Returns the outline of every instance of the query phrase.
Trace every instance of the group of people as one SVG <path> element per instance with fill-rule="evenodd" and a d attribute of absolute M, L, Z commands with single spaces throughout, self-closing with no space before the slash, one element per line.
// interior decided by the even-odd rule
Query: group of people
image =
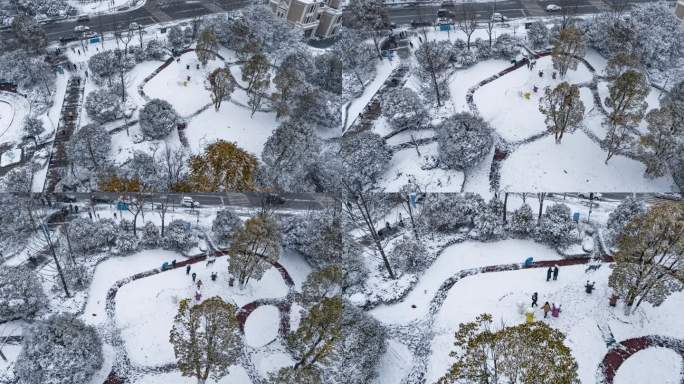
<path fill-rule="evenodd" d="M 195 297 L 196 301 L 200 301 L 202 296 L 201 292 L 201 288 L 203 284 L 202 280 L 201 279 L 197 279 L 197 273 L 193 272 L 190 274 L 191 269 L 191 265 L 188 264 L 186 267 L 186 275 L 190 275 L 192 279 L 192 281 L 196 284 L 197 288 L 197 289 L 195 293 Z M 211 280 L 215 282 L 216 281 L 218 276 L 217 272 L 212 272 L 210 275 Z M 173 262 L 173 266 L 175 269 L 175 259 Z"/>
<path fill-rule="evenodd" d="M 541 307 L 544 313 L 544 318 L 547 318 L 550 311 L 552 317 L 559 317 L 561 310 L 561 305 L 557 306 L 553 303 L 550 304 L 547 300 Z M 538 293 L 534 292 L 532 296 L 532 301 L 531 308 L 538 306 Z M 535 319 L 532 311 L 527 311 L 527 322 L 531 322 Z"/>
<path fill-rule="evenodd" d="M 554 281 L 557 280 L 559 269 L 557 265 L 553 266 L 555 267 L 549 267 L 547 270 L 546 281 L 548 282 L 552 278 Z"/>

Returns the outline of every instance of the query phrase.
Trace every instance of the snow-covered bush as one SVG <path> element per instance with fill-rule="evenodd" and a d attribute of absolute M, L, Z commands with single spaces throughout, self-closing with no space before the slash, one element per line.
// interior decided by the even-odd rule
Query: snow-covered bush
<path fill-rule="evenodd" d="M 550 33 L 544 22 L 540 20 L 535 20 L 530 26 L 527 31 L 527 36 L 528 40 L 534 49 L 543 49 L 548 45 L 550 37 Z"/>
<path fill-rule="evenodd" d="M 466 50 L 468 49 L 461 51 L 457 58 L 458 63 L 462 66 L 464 67 L 468 67 L 473 65 L 477 63 L 478 61 L 478 57 L 477 53 L 473 50 Z"/>
<path fill-rule="evenodd" d="M 572 221 L 570 208 L 566 205 L 561 203 L 557 203 L 548 207 L 542 216 L 541 222 L 538 226 L 535 233 L 535 240 L 549 245 L 554 247 L 561 248 L 571 244 L 576 238 L 575 223 Z"/>
<path fill-rule="evenodd" d="M 178 115 L 170 103 L 161 99 L 152 99 L 142 108 L 139 114 L 139 120 L 141 129 L 143 133 L 147 138 L 156 139 L 160 139 L 166 137 L 176 126 L 180 120 Z"/>
<path fill-rule="evenodd" d="M 35 118 L 31 117 L 27 117 L 24 122 L 24 135 L 30 136 L 37 137 L 45 131 L 44 125 L 42 120 Z"/>
<path fill-rule="evenodd" d="M 330 354 L 329 362 L 326 366 L 325 373 L 322 378 L 322 384 L 363 384 L 372 382 L 377 374 L 377 365 L 387 349 L 387 331 L 380 322 L 360 309 L 346 302 L 342 314 L 342 323 L 347 325 L 341 329 L 342 335 Z"/>
<path fill-rule="evenodd" d="M 215 241 L 220 245 L 224 245 L 228 243 L 234 231 L 242 225 L 242 222 L 236 214 L 229 208 L 225 208 L 218 211 L 215 218 L 212 223 L 212 230 Z"/>
<path fill-rule="evenodd" d="M 594 17 L 588 27 L 587 34 L 589 43 L 604 56 L 611 57 L 620 52 L 627 52 L 638 57 L 643 65 L 648 68 L 653 67 L 657 69 L 664 70 L 677 65 L 684 55 L 684 28 L 672 11 L 671 7 L 664 3 L 649 3 L 636 5 L 630 10 L 629 17 L 617 18 L 608 13 L 602 14 Z"/>
<path fill-rule="evenodd" d="M 97 124 L 87 124 L 76 131 L 67 145 L 67 157 L 76 164 L 90 170 L 96 169 L 104 166 L 108 158 L 111 148 L 111 137 L 107 131 L 101 126 Z"/>
<path fill-rule="evenodd" d="M 94 327 L 86 325 L 83 321 L 69 314 L 55 314 L 45 321 L 39 321 L 28 326 L 24 334 L 23 348 L 17 360 L 15 367 L 17 375 L 23 384 L 61 384 L 88 383 L 93 375 L 103 364 L 102 346 L 101 341 Z"/>
<path fill-rule="evenodd" d="M 65 280 L 71 291 L 81 291 L 86 289 L 89 287 L 91 280 L 91 276 L 87 267 L 81 264 L 74 264 L 66 263 L 63 267 L 63 273 Z M 55 279 L 51 288 L 53 292 L 62 292 L 63 288 L 62 282 L 58 279 Z"/>
<path fill-rule="evenodd" d="M 484 240 L 489 240 L 499 238 L 503 235 L 504 231 L 503 220 L 503 203 L 497 199 L 492 199 L 485 205 L 482 208 L 477 214 L 474 219 L 475 228 L 478 233 L 479 239 Z"/>
<path fill-rule="evenodd" d="M 489 41 L 481 38 L 475 38 L 474 44 L 477 50 L 477 55 L 478 59 L 482 60 L 490 58 L 493 54 L 492 47 L 493 49 L 493 41 L 491 47 Z"/>
<path fill-rule="evenodd" d="M 347 185 L 360 186 L 364 187 L 374 185 L 379 177 L 384 173 L 392 156 L 392 152 L 382 137 L 375 133 L 369 131 L 356 134 L 344 136 L 338 156 L 341 160 L 343 165 L 342 175 Z"/>
<path fill-rule="evenodd" d="M 145 223 L 142 232 L 142 237 L 140 243 L 143 247 L 148 248 L 156 248 L 160 243 L 160 232 L 157 226 L 152 222 L 149 221 Z"/>
<path fill-rule="evenodd" d="M 401 271 L 411 273 L 417 273 L 426 269 L 430 263 L 430 259 L 428 258 L 426 246 L 412 238 L 404 237 L 396 243 L 390 254 L 390 260 L 395 266 L 395 268 Z"/>
<path fill-rule="evenodd" d="M 122 117 L 123 113 L 120 100 L 121 100 L 120 95 L 112 93 L 109 89 L 99 89 L 89 93 L 86 97 L 85 104 L 85 108 L 89 116 L 94 120 L 100 123 L 112 121 Z"/>
<path fill-rule="evenodd" d="M 96 222 L 84 217 L 78 217 L 71 222 L 68 228 L 72 248 L 78 253 L 85 255 L 93 253 L 105 247 L 113 244 L 116 238 L 116 234 L 117 230 L 116 225 L 112 219 L 103 219 Z"/>
<path fill-rule="evenodd" d="M 115 244 L 117 249 L 119 253 L 125 255 L 130 254 L 135 252 L 139 250 L 140 243 L 139 239 L 131 232 L 119 232 Z"/>
<path fill-rule="evenodd" d="M 185 40 L 184 33 L 182 27 L 178 26 L 179 25 L 175 25 L 167 30 L 167 43 L 169 48 L 173 50 L 181 50 L 185 45 Z"/>
<path fill-rule="evenodd" d="M 439 145 L 439 157 L 440 161 L 444 166 L 452 169 L 465 170 L 469 169 L 478 164 L 490 151 L 493 144 L 492 131 L 488 123 L 484 121 L 481 117 L 473 115 L 469 113 L 457 113 L 443 122 L 437 129 L 437 141 Z"/>
<path fill-rule="evenodd" d="M 434 199 L 427 202 L 422 215 L 422 225 L 427 225 L 428 230 L 446 232 L 454 231 L 464 226 L 472 226 L 476 217 L 484 205 L 484 201 L 478 194 L 468 193 L 463 194 L 443 194 Z"/>
<path fill-rule="evenodd" d="M 333 265 L 341 265 L 344 273 L 343 280 L 343 289 L 361 283 L 368 272 L 359 257 L 359 251 L 356 244 L 342 228 L 341 218 L 339 208 L 320 211 L 315 211 L 305 216 L 292 216 L 284 218 L 280 223 L 282 235 L 283 247 L 292 249 L 301 253 L 309 264 L 320 270 Z"/>
<path fill-rule="evenodd" d="M 514 233 L 525 236 L 531 234 L 535 226 L 535 216 L 529 204 L 524 203 L 517 209 L 511 214 L 509 222 L 509 230 Z"/>
<path fill-rule="evenodd" d="M 27 318 L 33 315 L 47 304 L 47 300 L 37 275 L 26 266 L 3 266 L 0 270 L 0 322 Z"/>
<path fill-rule="evenodd" d="M 493 45 L 493 51 L 496 56 L 506 59 L 511 59 L 515 57 L 520 51 L 520 49 L 517 45 L 517 43 L 513 37 L 507 33 L 503 33 L 497 37 Z"/>
<path fill-rule="evenodd" d="M 197 246 L 198 241 L 191 229 L 191 224 L 185 220 L 175 219 L 165 228 L 165 232 L 163 240 L 163 248 L 185 252 Z"/>
<path fill-rule="evenodd" d="M 48 17 L 55 17 L 71 15 L 75 15 L 78 11 L 66 0 L 17 0 L 13 2 L 20 10 L 29 15 L 35 16 L 38 15 L 44 15 Z"/>
<path fill-rule="evenodd" d="M 647 211 L 646 207 L 643 201 L 638 200 L 630 196 L 623 200 L 616 208 L 616 209 L 609 214 L 606 224 L 607 230 L 607 239 L 609 243 L 614 244 L 618 237 L 622 233 L 624 226 L 636 217 L 643 214 Z"/>
<path fill-rule="evenodd" d="M 299 118 L 291 119 L 283 123 L 275 130 L 265 143 L 262 153 L 262 160 L 265 165 L 263 170 L 267 185 L 276 190 L 292 192 L 303 192 L 315 190 L 312 174 L 316 170 L 316 166 L 320 153 L 320 140 L 316 134 L 312 125 Z"/>
<path fill-rule="evenodd" d="M 395 88 L 385 94 L 381 102 L 382 114 L 388 121 L 394 130 L 413 129 L 420 129 L 426 122 L 429 117 L 422 101 L 418 95 L 411 88 Z"/>
<path fill-rule="evenodd" d="M 168 53 L 165 49 L 163 45 L 159 40 L 153 39 L 148 42 L 145 50 L 148 60 L 164 60 Z"/>

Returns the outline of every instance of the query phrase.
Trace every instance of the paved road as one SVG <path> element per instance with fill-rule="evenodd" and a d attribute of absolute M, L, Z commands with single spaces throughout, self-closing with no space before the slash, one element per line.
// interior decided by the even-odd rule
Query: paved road
<path fill-rule="evenodd" d="M 219 206 L 228 205 L 232 206 L 253 207 L 261 207 L 264 203 L 267 195 L 256 193 L 189 193 L 185 194 L 152 194 L 145 198 L 147 202 L 160 202 L 165 198 L 175 204 L 180 204 L 182 197 L 189 196 L 195 201 L 200 203 L 200 207 Z M 317 210 L 332 206 L 335 202 L 333 198 L 325 195 L 312 193 L 287 193 L 278 195 L 282 200 L 277 201 L 273 200 L 269 205 L 275 209 L 282 209 L 305 210 L 312 209 Z M 75 200 L 78 202 L 88 202 L 92 196 L 101 202 L 114 202 L 118 200 L 121 194 L 105 192 L 96 192 L 94 193 L 76 193 L 54 194 L 52 199 L 58 201 L 69 202 Z"/>
<path fill-rule="evenodd" d="M 491 12 L 497 12 L 511 19 L 532 16 L 559 15 L 556 13 L 549 13 L 544 10 L 548 4 L 555 4 L 563 6 L 571 14 L 590 14 L 608 10 L 612 4 L 623 0 L 504 0 L 502 1 L 480 2 L 467 3 L 468 10 L 476 12 L 480 20 L 489 19 Z M 456 18 L 464 13 L 462 4 L 452 6 L 446 3 L 443 7 L 439 5 L 421 5 L 409 4 L 402 6 L 390 7 L 388 11 L 390 19 L 394 24 L 407 24 L 413 22 L 424 22 L 435 23 L 437 19 L 437 14 L 440 8 L 446 9 L 455 14 Z M 650 2 L 656 0 L 624 0 L 632 4 Z"/>
<path fill-rule="evenodd" d="M 44 27 L 50 41 L 56 41 L 61 37 L 72 37 L 75 25 L 88 25 L 91 29 L 100 33 L 105 33 L 124 28 L 134 21 L 143 26 L 169 21 L 185 19 L 217 13 L 235 10 L 251 4 L 254 0 L 148 0 L 145 6 L 128 12 L 116 13 L 98 16 L 92 16 L 88 22 L 78 22 L 74 19 L 63 21 L 47 23 Z M 10 31 L 5 31 L 0 36 L 1 38 L 12 35 Z"/>

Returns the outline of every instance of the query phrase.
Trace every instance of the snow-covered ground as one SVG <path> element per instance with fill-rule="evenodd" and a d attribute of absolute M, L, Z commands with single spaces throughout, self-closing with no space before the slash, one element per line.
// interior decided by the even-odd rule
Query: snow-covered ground
<path fill-rule="evenodd" d="M 581 98 L 585 106 L 584 128 L 602 139 L 606 135 L 602 123 L 604 116 L 594 105 L 593 96 L 588 86 L 594 75 L 582 61 L 563 78 L 552 79 L 553 65 L 550 56 L 538 59 L 533 71 L 524 66 L 481 87 L 474 92 L 473 99 L 478 111 L 502 139 L 513 145 L 508 157 L 502 162 L 500 170 L 499 190 L 518 191 L 633 191 L 637 192 L 676 191 L 677 187 L 669 174 L 655 179 L 644 178 L 645 165 L 638 161 L 618 154 L 605 165 L 606 152 L 581 129 L 565 135 L 561 144 L 556 145 L 551 137 L 545 136 L 526 142 L 521 142 L 546 132 L 543 114 L 539 111 L 539 100 L 547 86 L 555 86 L 563 80 L 581 86 Z M 462 172 L 444 170 L 440 168 L 425 166 L 438 151 L 436 141 L 426 140 L 417 148 L 405 149 L 396 146 L 412 142 L 410 131 L 387 140 L 395 151 L 388 170 L 378 182 L 378 186 L 389 192 L 397 191 L 410 180 L 430 192 L 447 192 L 470 191 L 490 195 L 490 172 L 494 149 L 482 163 L 468 173 L 464 184 Z M 470 88 L 511 65 L 509 61 L 491 58 L 467 68 L 451 68 L 448 82 L 450 98 L 441 109 L 426 102 L 434 118 L 433 122 L 438 124 L 440 119 L 457 112 L 472 112 L 466 102 L 466 96 Z M 348 126 L 357 117 L 391 71 L 401 60 L 397 59 L 391 62 L 386 60 L 376 62 L 378 74 L 362 95 L 351 102 Z M 419 92 L 422 82 L 414 73 L 418 70 L 412 48 L 410 57 L 403 60 L 411 69 L 405 86 Z M 464 39 L 464 34 L 456 29 L 450 33 L 431 30 L 426 32 L 429 39 L 438 41 Z M 607 60 L 590 48 L 585 58 L 594 67 L 597 75 L 603 75 Z M 375 120 L 373 131 L 386 136 L 390 131 L 384 118 Z M 647 98 L 649 110 L 659 106 L 660 91 L 653 89 Z M 494 31 L 494 36 L 504 33 L 516 33 L 512 26 L 497 27 Z M 607 84 L 601 80 L 597 85 L 602 100 L 607 94 Z M 478 28 L 472 37 L 487 39 L 486 31 Z M 431 137 L 424 131 L 416 131 L 416 139 Z M 417 35 L 410 38 L 415 48 L 421 44 Z M 640 127 L 642 134 L 647 128 L 643 121 Z"/>
<path fill-rule="evenodd" d="M 256 348 L 261 347 L 275 340 L 278 335 L 278 331 L 280 315 L 278 308 L 271 305 L 266 305 L 256 309 L 251 313 L 246 322 L 244 331 L 246 344 Z"/>
<path fill-rule="evenodd" d="M 597 272 L 585 273 L 586 265 L 560 267 L 558 281 L 546 282 L 544 270 L 538 269 L 488 273 L 465 278 L 458 282 L 450 291 L 435 319 L 428 372 L 428 382 L 433 382 L 445 373 L 452 360 L 448 355 L 453 345 L 454 332 L 460 323 L 471 321 L 480 313 L 492 313 L 494 324 L 514 325 L 524 321 L 524 315 L 517 312 L 517 303 L 529 304 L 532 293 L 538 292 L 540 303 L 548 302 L 563 306 L 559 317 L 544 319 L 540 309 L 535 309 L 535 317 L 564 332 L 567 336 L 566 341 L 578 363 L 581 383 L 594 383 L 599 363 L 608 350 L 597 326 L 610 327 L 617 341 L 644 335 L 664 335 L 679 338 L 684 337 L 684 328 L 672 326 L 680 322 L 681 309 L 684 304 L 684 293 L 675 293 L 658 308 L 645 303 L 637 313 L 631 316 L 625 316 L 621 307 L 609 307 L 608 300 L 613 291 L 606 284 L 611 269 L 605 264 Z M 663 366 L 658 359 L 650 358 L 647 364 L 657 365 L 661 369 L 668 369 L 673 365 L 668 358 Z M 586 294 L 583 286 L 586 280 L 596 281 L 596 290 L 590 295 Z"/>
<path fill-rule="evenodd" d="M 643 350 L 638 352 L 624 362 L 618 371 L 614 379 L 614 384 L 647 383 L 674 384 L 680 384 L 684 379 L 684 362 L 681 356 L 674 351 L 665 348 L 656 347 Z"/>
<path fill-rule="evenodd" d="M 76 8 L 79 14 L 99 14 L 110 13 L 118 11 L 129 11 L 132 9 L 144 6 L 147 0 L 69 0 L 69 4 Z"/>
<path fill-rule="evenodd" d="M 138 379 L 134 384 L 167 384 L 171 383 L 176 384 L 193 384 L 197 383 L 197 379 L 193 377 L 184 376 L 178 371 L 168 372 L 170 373 L 151 374 L 145 375 Z M 240 366 L 231 366 L 229 369 L 229 374 L 218 381 L 210 379 L 206 380 L 206 384 L 252 384 L 244 368 Z"/>
<path fill-rule="evenodd" d="M 562 258 L 552 249 L 529 240 L 505 240 L 491 243 L 486 243 L 470 241 L 453 245 L 446 248 L 425 272 L 420 276 L 420 280 L 407 296 L 399 303 L 391 305 L 384 305 L 372 310 L 371 314 L 383 322 L 390 324 L 405 324 L 415 320 L 424 319 L 428 312 L 428 304 L 444 281 L 464 269 L 482 266 L 516 263 L 522 263 L 527 257 L 532 257 L 536 260 L 552 260 Z"/>

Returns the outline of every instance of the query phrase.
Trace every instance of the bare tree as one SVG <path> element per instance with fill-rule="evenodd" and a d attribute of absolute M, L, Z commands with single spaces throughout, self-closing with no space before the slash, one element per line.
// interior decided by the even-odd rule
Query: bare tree
<path fill-rule="evenodd" d="M 470 50 L 471 41 L 471 37 L 474 32 L 478 27 L 477 14 L 470 3 L 463 2 L 462 5 L 462 13 L 458 20 L 457 24 L 459 29 L 466 35 L 467 41 L 467 49 Z M 491 45 L 491 38 L 490 43 Z"/>
<path fill-rule="evenodd" d="M 392 280 L 397 278 L 390 264 L 384 249 L 386 245 L 386 239 L 381 238 L 375 223 L 378 217 L 378 207 L 383 195 L 363 190 L 358 190 L 349 194 L 346 200 L 342 205 L 351 223 L 364 231 L 374 245 L 381 258 L 385 268 Z M 346 187 L 348 192 L 352 192 L 351 188 Z"/>

